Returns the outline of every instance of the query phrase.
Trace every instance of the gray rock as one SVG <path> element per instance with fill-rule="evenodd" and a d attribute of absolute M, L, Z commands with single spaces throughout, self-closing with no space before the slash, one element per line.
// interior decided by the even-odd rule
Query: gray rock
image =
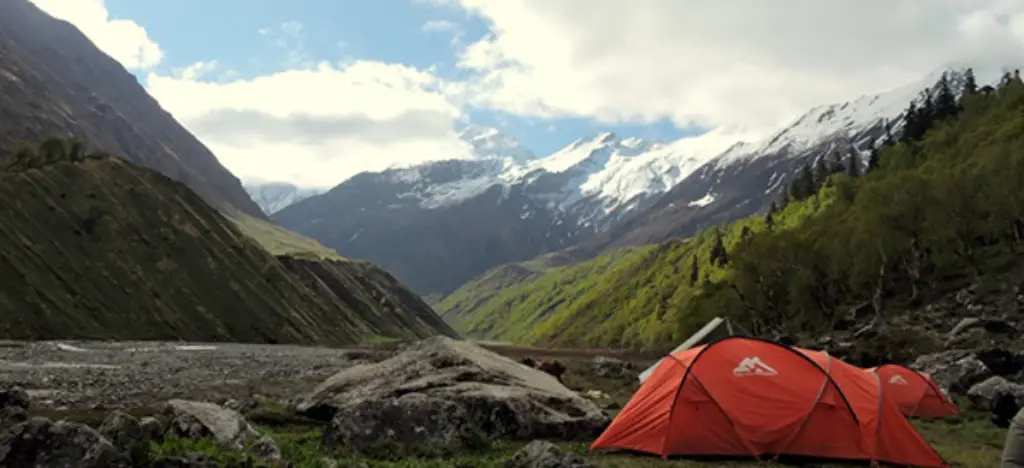
<path fill-rule="evenodd" d="M 164 431 L 164 425 L 157 419 L 153 417 L 144 417 L 139 422 L 143 440 L 160 441 L 163 439 Z"/>
<path fill-rule="evenodd" d="M 240 413 L 211 403 L 182 400 L 170 400 L 166 406 L 164 412 L 169 422 L 166 434 L 193 439 L 209 438 L 220 444 L 241 449 L 249 439 L 261 436 Z"/>
<path fill-rule="evenodd" d="M 515 453 L 505 464 L 505 468 L 592 468 L 597 467 L 578 455 L 566 452 L 550 442 L 544 441 L 533 441 Z"/>
<path fill-rule="evenodd" d="M 19 408 L 27 410 L 31 405 L 31 399 L 26 391 L 17 387 L 5 389 L 0 389 L 0 409 L 9 408 Z"/>
<path fill-rule="evenodd" d="M 572 392 L 551 376 L 469 343 L 442 337 L 434 337 L 415 344 L 396 356 L 380 363 L 349 368 L 333 376 L 297 402 L 296 411 L 308 417 L 331 421 L 324 434 L 325 445 L 352 448 L 377 447 L 387 443 L 414 450 L 426 447 L 433 449 L 457 446 L 471 440 L 502 438 L 526 440 L 545 438 L 580 440 L 595 437 L 610 421 L 596 404 Z"/>
<path fill-rule="evenodd" d="M 993 375 L 983 362 L 969 352 L 960 350 L 952 350 L 920 356 L 910 367 L 928 373 L 943 390 L 951 394 L 963 395 L 971 386 L 984 380 Z"/>
<path fill-rule="evenodd" d="M 982 320 L 978 318 L 974 317 L 968 317 L 961 320 L 948 334 L 951 337 L 953 337 L 960 334 L 968 329 L 982 324 Z"/>
<path fill-rule="evenodd" d="M 271 437 L 264 436 L 253 442 L 249 449 L 248 453 L 265 460 L 270 460 L 274 461 L 282 459 L 282 454 L 277 444 Z"/>
<path fill-rule="evenodd" d="M 106 438 L 117 448 L 122 451 L 126 451 L 130 449 L 132 445 L 141 440 L 143 432 L 139 421 L 134 417 L 120 411 L 112 411 L 104 420 L 97 431 Z"/>
<path fill-rule="evenodd" d="M 597 376 L 605 378 L 622 378 L 628 375 L 633 367 L 631 363 L 617 359 L 601 356 L 596 356 L 593 361 L 594 372 Z"/>
<path fill-rule="evenodd" d="M 0 435 L 0 467 L 65 468 L 130 468 L 130 463 L 126 456 L 121 453 L 97 431 L 85 425 L 64 421 L 53 422 L 45 418 L 37 417 L 15 425 Z"/>
<path fill-rule="evenodd" d="M 1024 406 L 1024 385 L 1011 382 L 1000 376 L 993 376 L 973 386 L 968 390 L 967 395 L 972 405 L 980 409 L 989 410 L 994 399 L 1001 393 L 1013 394 L 1018 406 Z"/>

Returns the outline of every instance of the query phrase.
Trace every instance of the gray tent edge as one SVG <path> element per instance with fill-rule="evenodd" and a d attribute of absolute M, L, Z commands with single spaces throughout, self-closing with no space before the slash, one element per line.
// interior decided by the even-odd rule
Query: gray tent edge
<path fill-rule="evenodd" d="M 716 316 L 707 323 L 707 324 L 681 344 L 668 353 L 670 355 L 694 347 L 720 326 L 724 325 L 729 336 L 750 336 L 744 329 L 726 318 Z M 638 380 L 643 383 L 665 359 L 663 358 L 639 374 Z"/>

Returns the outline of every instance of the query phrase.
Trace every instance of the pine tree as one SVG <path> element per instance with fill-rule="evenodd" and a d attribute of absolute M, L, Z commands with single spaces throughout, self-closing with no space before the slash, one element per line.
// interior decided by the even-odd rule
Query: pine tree
<path fill-rule="evenodd" d="M 846 169 L 843 156 L 839 150 L 833 152 L 831 156 L 831 160 L 828 165 L 830 174 L 835 174 L 844 172 Z"/>
<path fill-rule="evenodd" d="M 751 241 L 753 233 L 749 226 L 744 225 L 740 233 L 740 238 L 742 242 L 747 243 Z"/>
<path fill-rule="evenodd" d="M 879 158 L 881 153 L 877 147 L 872 146 L 870 149 L 870 153 L 867 167 L 865 173 L 870 172 L 878 168 L 880 162 Z"/>
<path fill-rule="evenodd" d="M 975 76 L 972 68 L 968 68 L 965 73 L 964 77 L 964 81 L 963 94 L 967 95 L 971 95 L 977 93 L 978 88 Z"/>
<path fill-rule="evenodd" d="M 1013 79 L 1013 75 L 1008 71 L 1002 75 L 998 85 L 999 89 L 1003 89 L 1011 83 Z"/>
<path fill-rule="evenodd" d="M 766 230 L 769 232 L 773 231 L 775 224 L 774 215 L 778 210 L 777 204 L 773 201 L 770 205 L 769 209 L 764 218 L 765 222 Z"/>
<path fill-rule="evenodd" d="M 823 155 L 817 159 L 815 164 L 812 181 L 813 182 L 812 187 L 808 196 L 814 195 L 825 183 L 830 173 L 831 173 L 828 162 L 826 161 L 827 157 Z"/>
<path fill-rule="evenodd" d="M 904 126 L 900 141 L 904 142 L 917 141 L 923 133 L 923 123 L 921 118 L 921 114 L 915 102 L 912 101 L 908 107 L 904 114 Z"/>
<path fill-rule="evenodd" d="M 852 178 L 860 177 L 860 174 L 859 160 L 856 149 L 851 149 L 847 159 L 846 170 L 846 174 Z"/>
<path fill-rule="evenodd" d="M 699 268 L 698 259 L 696 254 L 691 256 L 692 259 L 690 269 L 691 267 L 689 282 L 691 286 L 695 286 L 699 280 L 700 276 L 700 272 Z"/>
<path fill-rule="evenodd" d="M 948 77 L 944 72 L 939 83 L 939 89 L 934 102 L 933 119 L 939 121 L 955 116 L 958 110 L 958 104 L 955 96 L 949 85 Z"/>
<path fill-rule="evenodd" d="M 711 248 L 710 255 L 710 263 L 714 265 L 723 266 L 723 267 L 727 265 L 729 260 L 727 251 L 724 245 L 724 240 L 721 231 L 716 228 L 715 231 L 715 236 L 714 243 Z"/>

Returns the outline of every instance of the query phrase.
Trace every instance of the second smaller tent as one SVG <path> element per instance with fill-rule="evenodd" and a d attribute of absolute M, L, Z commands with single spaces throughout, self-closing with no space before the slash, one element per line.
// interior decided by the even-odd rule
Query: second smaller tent
<path fill-rule="evenodd" d="M 884 392 L 885 396 L 898 406 L 906 417 L 930 418 L 939 418 L 959 414 L 956 406 L 945 394 L 928 374 L 895 364 L 887 364 L 867 370 L 877 374 L 885 387 Z"/>

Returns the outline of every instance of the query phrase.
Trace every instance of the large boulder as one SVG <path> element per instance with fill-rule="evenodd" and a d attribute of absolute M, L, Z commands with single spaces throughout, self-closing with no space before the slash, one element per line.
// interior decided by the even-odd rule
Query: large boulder
<path fill-rule="evenodd" d="M 594 374 L 599 377 L 617 379 L 627 377 L 632 377 L 632 373 L 633 367 L 631 363 L 619 359 L 601 356 L 596 356 L 593 361 Z"/>
<path fill-rule="evenodd" d="M 987 410 L 991 407 L 994 400 L 1001 394 L 1008 394 L 1014 397 L 1018 406 L 1024 406 L 1024 385 L 1011 382 L 1000 376 L 994 376 L 974 385 L 967 391 L 967 395 L 972 405 L 978 408 Z"/>
<path fill-rule="evenodd" d="M 261 436 L 240 413 L 209 402 L 190 401 L 174 399 L 167 402 L 164 411 L 168 424 L 166 434 L 191 439 L 210 439 L 221 445 L 239 449 L 243 448 L 251 440 Z"/>
<path fill-rule="evenodd" d="M 14 388 L 0 389 L 0 427 L 4 427 L 10 425 L 22 422 L 27 419 L 27 411 L 31 404 L 31 400 L 28 394 L 22 389 L 15 387 Z"/>
<path fill-rule="evenodd" d="M 943 390 L 952 394 L 963 395 L 974 385 L 992 376 L 992 371 L 979 359 L 971 352 L 960 350 L 951 350 L 936 353 L 928 354 L 919 357 L 911 364 L 911 368 L 928 373 Z"/>
<path fill-rule="evenodd" d="M 324 442 L 327 446 L 357 448 L 392 446 L 415 450 L 428 447 L 434 450 L 456 447 L 469 441 L 498 438 L 583 440 L 593 438 L 608 424 L 609 418 L 592 402 L 569 390 L 550 375 L 523 365 L 470 343 L 439 336 L 416 343 L 394 357 L 379 363 L 348 368 L 329 378 L 296 403 L 296 411 L 307 417 L 331 421 L 324 434 Z"/>
<path fill-rule="evenodd" d="M 116 449 L 112 444 L 97 431 L 85 425 L 64 421 L 54 422 L 46 418 L 36 417 L 16 425 L 0 434 L 0 467 L 65 468 L 129 468 L 130 463 L 127 457 Z"/>
<path fill-rule="evenodd" d="M 120 411 L 115 410 L 106 417 L 101 424 L 98 431 L 120 450 L 126 452 L 134 445 L 143 440 L 143 431 L 140 422 L 135 417 Z"/>

